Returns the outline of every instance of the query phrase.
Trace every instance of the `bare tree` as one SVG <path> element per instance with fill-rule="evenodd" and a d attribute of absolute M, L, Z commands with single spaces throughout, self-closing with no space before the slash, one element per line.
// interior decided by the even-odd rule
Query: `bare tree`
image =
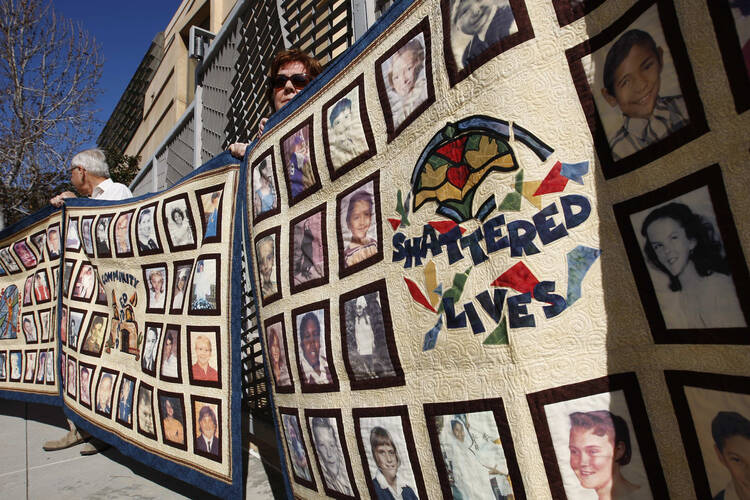
<path fill-rule="evenodd" d="M 79 25 L 56 14 L 51 5 L 40 0 L 0 0 L 0 228 L 3 214 L 7 223 L 44 206 L 51 193 L 63 186 L 67 179 L 70 159 L 86 143 L 92 143 L 95 136 L 94 100 L 100 92 L 98 85 L 102 70 L 101 50 L 93 37 Z"/>

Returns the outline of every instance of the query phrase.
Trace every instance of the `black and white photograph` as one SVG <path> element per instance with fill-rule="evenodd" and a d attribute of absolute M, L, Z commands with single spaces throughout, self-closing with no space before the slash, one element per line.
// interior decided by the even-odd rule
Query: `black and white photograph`
<path fill-rule="evenodd" d="M 269 148 L 253 165 L 252 170 L 252 175 L 248 178 L 252 183 L 249 190 L 252 194 L 253 205 L 253 219 L 255 224 L 267 218 L 280 212 L 278 180 L 275 168 L 275 159 L 273 153 L 273 148 Z"/>
<path fill-rule="evenodd" d="M 220 271 L 220 256 L 217 254 L 202 255 L 196 260 L 191 285 L 190 300 L 188 310 L 189 313 L 195 315 L 219 315 L 221 306 L 219 281 Z"/>
<path fill-rule="evenodd" d="M 392 141 L 397 135 L 435 101 L 435 95 L 432 74 L 429 24 L 425 18 L 375 62 L 377 88 L 387 127 L 388 142 Z"/>
<path fill-rule="evenodd" d="M 181 449 L 187 450 L 187 442 L 185 438 L 185 412 L 183 396 L 180 394 L 158 390 L 158 396 L 160 416 L 160 423 L 163 437 L 165 444 Z"/>
<path fill-rule="evenodd" d="M 95 238 L 96 254 L 98 258 L 111 257 L 112 253 L 111 250 L 109 234 L 109 227 L 114 214 L 101 214 L 97 220 L 94 231 Z"/>
<path fill-rule="evenodd" d="M 93 312 L 88 325 L 88 329 L 82 341 L 80 352 L 86 354 L 99 357 L 101 354 L 104 342 L 105 335 L 107 331 L 107 315 L 102 313 Z"/>
<path fill-rule="evenodd" d="M 63 296 L 68 298 L 69 294 L 71 281 L 72 277 L 73 269 L 77 261 L 72 259 L 65 259 L 63 271 Z"/>
<path fill-rule="evenodd" d="M 258 269 L 260 294 L 264 306 L 280 298 L 281 298 L 280 275 L 280 264 L 279 245 L 281 228 L 278 226 L 265 231 L 257 235 L 255 239 L 256 259 Z"/>
<path fill-rule="evenodd" d="M 90 410 L 92 407 L 91 392 L 91 388 L 93 380 L 93 376 L 95 369 L 94 365 L 89 365 L 79 361 L 79 372 L 78 376 L 79 380 L 79 403 Z"/>
<path fill-rule="evenodd" d="M 10 351 L 9 356 L 9 381 L 14 382 L 20 381 L 23 374 L 22 372 L 23 362 L 23 353 L 20 351 Z"/>
<path fill-rule="evenodd" d="M 295 349 L 297 353 L 297 366 L 303 393 L 338 391 L 339 384 L 332 361 L 332 356 L 330 336 L 330 322 L 329 301 L 325 300 L 292 310 Z"/>
<path fill-rule="evenodd" d="M 0 248 L 0 258 L 10 273 L 13 274 L 21 271 L 20 267 L 12 256 L 10 252 L 9 247 Z"/>
<path fill-rule="evenodd" d="M 68 347 L 74 350 L 78 350 L 79 334 L 87 311 L 70 308 L 69 319 L 69 326 L 67 331 L 68 337 Z"/>
<path fill-rule="evenodd" d="M 133 405 L 135 393 L 135 379 L 127 375 L 123 374 L 123 375 L 118 393 L 116 419 L 117 422 L 127 427 L 132 429 L 133 418 Z"/>
<path fill-rule="evenodd" d="M 502 400 L 498 399 L 486 399 L 473 401 L 425 404 L 424 408 L 431 445 L 437 468 L 443 496 L 448 499 L 473 498 L 487 500 L 525 498 L 520 472 L 516 461 L 512 438 Z"/>
<path fill-rule="evenodd" d="M 39 384 L 43 384 L 45 376 L 46 368 L 46 361 L 47 351 L 40 350 L 37 357 L 36 375 L 35 379 L 35 383 Z"/>
<path fill-rule="evenodd" d="M 160 365 L 160 375 L 163 380 L 181 382 L 182 378 L 181 376 L 180 361 L 181 352 L 180 341 L 180 327 L 177 325 L 167 325 L 165 333 L 163 337 L 162 350 Z"/>
<path fill-rule="evenodd" d="M 47 350 L 46 365 L 46 385 L 54 385 L 56 381 L 55 378 L 55 348 Z"/>
<path fill-rule="evenodd" d="M 177 261 L 173 263 L 174 275 L 172 293 L 170 305 L 170 314 L 180 314 L 182 313 L 186 297 L 189 293 L 189 287 L 190 277 L 192 272 L 193 260 L 187 260 L 185 261 Z"/>
<path fill-rule="evenodd" d="M 97 284 L 96 272 L 92 265 L 85 263 L 80 266 L 74 285 L 71 297 L 74 299 L 78 299 L 84 301 L 89 302 L 96 288 Z"/>
<path fill-rule="evenodd" d="M 747 328 L 750 309 L 750 298 L 738 292 L 747 288 L 750 280 L 728 204 L 719 166 L 714 165 L 651 192 L 615 205 L 614 209 L 651 329 L 657 343 L 750 343 L 750 335 Z"/>
<path fill-rule="evenodd" d="M 599 159 L 602 163 L 604 176 L 610 178 L 623 174 L 666 154 L 707 131 L 707 126 L 690 65 L 671 2 L 664 0 L 640 0 L 608 29 L 566 52 L 574 82 L 592 134 Z"/>
<path fill-rule="evenodd" d="M 7 351 L 0 351 L 0 381 L 4 381 L 8 379 L 7 370 Z"/>
<path fill-rule="evenodd" d="M 22 306 L 29 306 L 33 305 L 34 293 L 34 278 L 33 274 L 27 277 L 24 283 L 22 301 Z"/>
<path fill-rule="evenodd" d="M 83 246 L 84 252 L 87 256 L 92 257 L 94 256 L 94 244 L 92 236 L 92 226 L 94 218 L 93 216 L 81 217 L 81 239 Z"/>
<path fill-rule="evenodd" d="M 77 367 L 76 360 L 68 355 L 66 362 L 68 364 L 63 364 L 61 368 L 64 372 L 68 372 L 64 380 L 64 384 L 67 395 L 74 400 L 77 398 Z M 27 364 L 28 362 L 28 353 L 27 355 Z M 27 374 L 28 372 L 28 365 L 27 367 Z"/>
<path fill-rule="evenodd" d="M 275 387 L 277 393 L 290 393 L 294 392 L 294 388 L 289 361 L 287 340 L 283 313 L 265 320 L 264 324 L 266 335 L 266 350 L 271 367 Z"/>
<path fill-rule="evenodd" d="M 359 75 L 351 84 L 324 105 L 322 110 L 323 120 L 323 140 L 327 165 L 331 179 L 336 179 L 371 157 L 375 154 L 375 142 L 366 109 L 364 94 L 364 75 Z"/>
<path fill-rule="evenodd" d="M 327 283 L 329 278 L 326 221 L 326 205 L 323 204 L 295 218 L 290 221 L 289 255 L 291 259 L 289 263 L 289 275 L 291 292 L 295 293 Z"/>
<path fill-rule="evenodd" d="M 181 194 L 172 198 L 166 199 L 162 206 L 162 214 L 164 227 L 166 227 L 167 239 L 168 244 L 171 251 L 191 249 L 195 249 L 197 239 L 194 219 L 186 194 Z"/>
<path fill-rule="evenodd" d="M 65 238 L 65 249 L 69 251 L 79 251 L 81 248 L 81 244 L 80 240 L 79 231 L 78 217 L 69 217 L 67 227 Z"/>
<path fill-rule="evenodd" d="M 399 498 L 406 500 L 426 499 L 427 496 L 417 456 L 406 406 L 366 408 L 354 408 L 352 412 L 359 451 L 364 469 L 367 486 L 371 497 L 380 500 Z"/>
<path fill-rule="evenodd" d="M 99 376 L 96 387 L 95 404 L 95 412 L 108 418 L 111 418 L 112 412 L 112 405 L 114 389 L 117 377 L 117 373 L 108 370 L 100 369 Z"/>
<path fill-rule="evenodd" d="M 45 262 L 46 235 L 46 231 L 43 230 L 39 232 L 32 235 L 30 239 L 33 246 L 36 250 L 38 257 L 39 262 Z"/>
<path fill-rule="evenodd" d="M 141 434 L 152 439 L 156 439 L 156 434 L 154 417 L 153 396 L 153 387 L 145 383 L 141 382 L 138 389 L 136 401 L 137 401 L 137 431 Z"/>
<path fill-rule="evenodd" d="M 524 0 L 441 0 L 441 10 L 443 22 L 445 60 L 451 86 L 462 80 L 482 65 L 503 52 L 534 37 Z"/>
<path fill-rule="evenodd" d="M 224 184 L 210 187 L 196 191 L 199 209 L 203 226 L 203 234 L 202 243 L 212 243 L 221 241 L 222 219 L 222 205 Z"/>
<path fill-rule="evenodd" d="M 281 139 L 280 148 L 282 155 L 289 205 L 292 206 L 321 188 L 321 181 L 317 169 L 317 165 L 314 150 L 313 117 L 311 116 L 301 124 Z"/>
<path fill-rule="evenodd" d="M 552 498 L 620 498 L 659 499 L 668 497 L 666 485 L 635 373 L 622 373 L 527 395 L 546 470 L 550 485 L 560 485 L 561 489 L 551 487 Z"/>
<path fill-rule="evenodd" d="M 114 221 L 114 239 L 115 255 L 118 257 L 130 257 L 134 256 L 132 244 L 130 228 L 134 210 L 130 210 L 119 214 Z"/>
<path fill-rule="evenodd" d="M 312 447 L 326 494 L 335 498 L 358 498 L 359 496 L 353 476 L 347 445 L 344 436 L 341 414 L 341 410 L 336 409 L 328 410 L 313 410 L 307 409 L 305 413 L 308 432 L 312 440 Z"/>
<path fill-rule="evenodd" d="M 291 471 L 295 482 L 312 489 L 316 489 L 315 480 L 312 473 L 310 461 L 299 421 L 298 409 L 279 407 L 279 411 L 281 418 L 281 424 L 283 428 L 285 441 L 287 448 L 287 453 L 292 465 Z"/>
<path fill-rule="evenodd" d="M 60 225 L 56 223 L 48 227 L 47 232 L 47 241 L 46 241 L 48 253 L 51 260 L 59 258 L 61 249 L 61 240 Z M 0 257 L 2 257 L 2 250 L 0 250 Z"/>
<path fill-rule="evenodd" d="M 750 377 L 682 371 L 664 371 L 680 430 L 697 497 L 724 500 L 732 500 L 750 498 Z"/>
<path fill-rule="evenodd" d="M 27 344 L 32 343 L 38 343 L 38 338 L 39 338 L 37 326 L 34 314 L 33 312 L 22 314 L 21 324 L 21 328 L 24 335 L 25 340 Z"/>
<path fill-rule="evenodd" d="M 344 360 L 353 390 L 378 388 L 401 385 L 405 383 L 392 330 L 392 324 L 385 280 L 380 280 L 346 293 L 340 297 L 339 315 L 341 320 L 342 346 Z"/>
<path fill-rule="evenodd" d="M 144 283 L 147 289 L 147 303 L 146 312 L 163 313 L 166 307 L 166 300 L 168 293 L 167 267 L 163 264 L 153 264 L 151 265 L 142 266 L 143 270 Z"/>
<path fill-rule="evenodd" d="M 143 347 L 141 358 L 141 367 L 144 372 L 151 375 L 155 375 L 156 362 L 158 351 L 159 342 L 163 326 L 157 323 L 151 323 L 147 322 L 145 327 L 146 331 L 144 336 Z"/>
<path fill-rule="evenodd" d="M 344 277 L 367 267 L 383 259 L 382 242 L 382 219 L 380 211 L 379 172 L 377 170 L 374 174 L 359 182 L 337 195 L 337 237 L 339 257 L 339 276 Z"/>
<path fill-rule="evenodd" d="M 137 237 L 136 239 L 139 252 L 140 255 L 150 255 L 161 252 L 162 249 L 156 225 L 156 207 L 157 203 L 145 206 L 138 212 L 136 228 Z"/>
<path fill-rule="evenodd" d="M 42 342 L 47 342 L 54 338 L 52 334 L 52 330 L 54 326 L 51 322 L 53 317 L 51 309 L 41 310 L 40 309 L 39 314 L 40 328 L 41 334 L 40 338 Z"/>

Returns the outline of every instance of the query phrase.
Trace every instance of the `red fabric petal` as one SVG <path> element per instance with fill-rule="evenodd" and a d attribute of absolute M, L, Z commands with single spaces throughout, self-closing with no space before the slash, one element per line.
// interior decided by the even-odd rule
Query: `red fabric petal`
<path fill-rule="evenodd" d="M 435 229 L 442 234 L 445 234 L 449 232 L 458 225 L 452 221 L 430 221 L 429 224 Z M 465 228 L 459 226 L 461 234 L 464 234 L 466 230 Z"/>
<path fill-rule="evenodd" d="M 410 293 L 413 299 L 418 303 L 422 305 L 432 312 L 437 312 L 435 309 L 429 302 L 416 283 L 411 280 L 407 278 L 404 278 Z"/>
<path fill-rule="evenodd" d="M 569 179 L 561 175 L 562 164 L 558 160 L 542 182 L 538 189 L 534 192 L 533 196 L 538 196 L 544 194 L 554 193 L 563 191 L 567 184 Z"/>
<path fill-rule="evenodd" d="M 539 281 L 531 272 L 523 262 L 519 262 L 499 276 L 496 280 L 491 283 L 492 286 L 510 288 L 522 293 L 533 292 L 534 287 Z"/>
<path fill-rule="evenodd" d="M 388 218 L 388 220 L 392 227 L 394 231 L 398 229 L 401 223 L 401 219 L 392 218 Z"/>
<path fill-rule="evenodd" d="M 464 145 L 468 138 L 468 136 L 464 136 L 443 146 L 437 150 L 437 153 L 444 156 L 454 163 L 460 163 L 463 153 Z"/>

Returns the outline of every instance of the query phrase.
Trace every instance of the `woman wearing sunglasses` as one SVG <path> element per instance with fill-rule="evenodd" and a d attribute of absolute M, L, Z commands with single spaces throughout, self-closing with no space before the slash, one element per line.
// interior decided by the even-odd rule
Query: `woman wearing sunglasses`
<path fill-rule="evenodd" d="M 317 60 L 298 49 L 292 49 L 278 52 L 272 64 L 267 89 L 267 96 L 271 105 L 276 112 L 288 102 L 316 76 L 322 71 L 322 67 Z M 232 155 L 238 158 L 243 159 L 248 143 L 234 143 L 229 148 Z M 267 118 L 262 118 L 259 125 L 258 137 L 262 134 Z"/>

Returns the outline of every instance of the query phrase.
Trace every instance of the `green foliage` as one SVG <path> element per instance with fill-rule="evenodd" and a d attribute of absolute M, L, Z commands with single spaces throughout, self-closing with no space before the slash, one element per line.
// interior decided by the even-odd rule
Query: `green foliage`
<path fill-rule="evenodd" d="M 113 181 L 129 185 L 139 172 L 139 166 L 141 159 L 140 155 L 131 156 L 109 148 L 104 148 L 106 159 L 110 169 L 110 175 Z"/>

